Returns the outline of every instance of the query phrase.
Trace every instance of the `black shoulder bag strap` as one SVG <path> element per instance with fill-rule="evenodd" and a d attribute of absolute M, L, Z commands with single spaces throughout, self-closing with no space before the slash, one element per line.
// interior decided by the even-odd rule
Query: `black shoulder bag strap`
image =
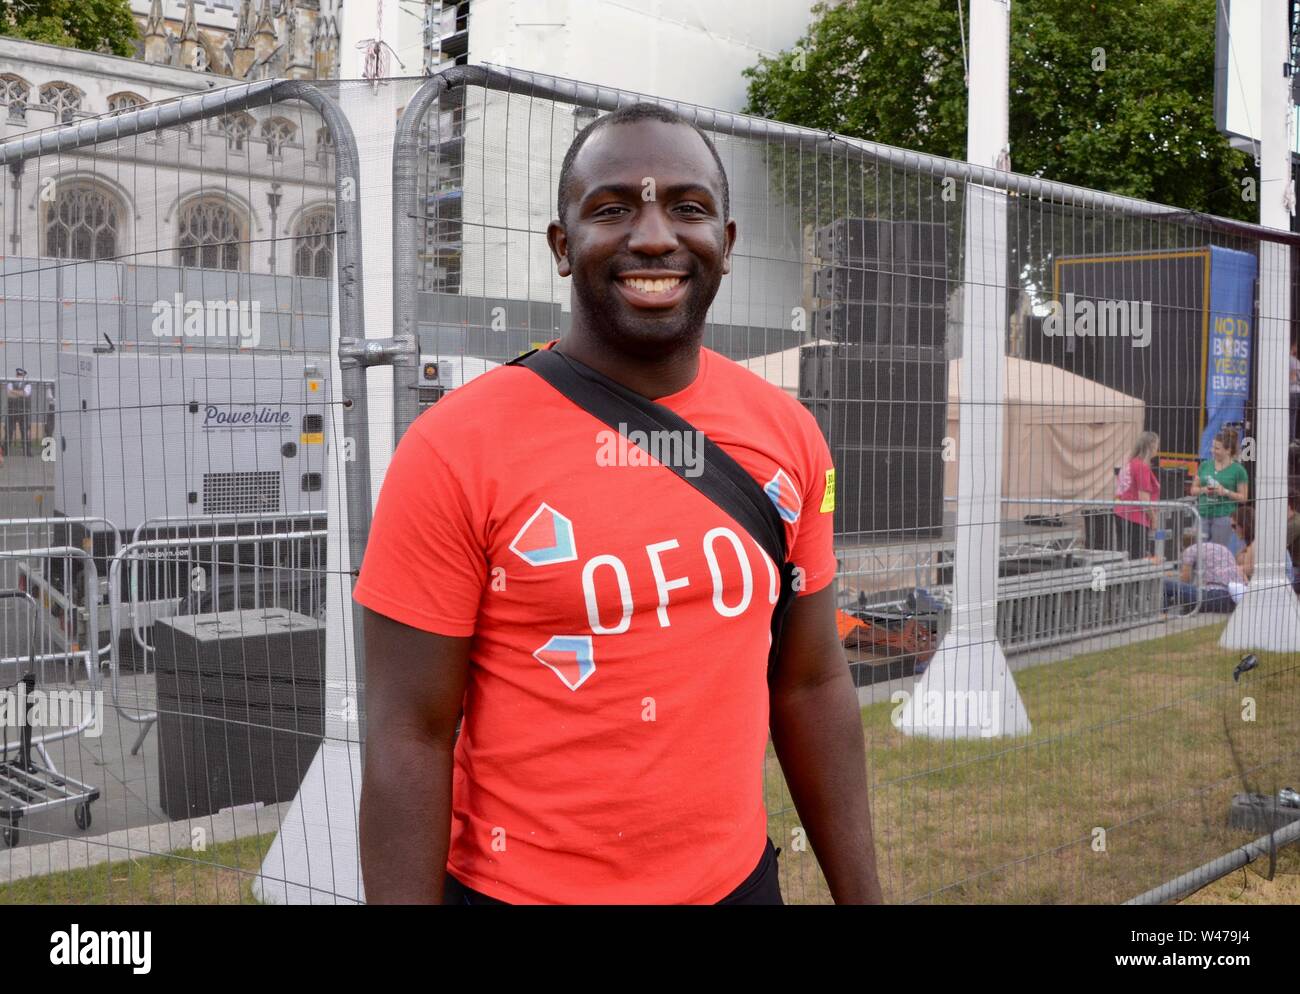
<path fill-rule="evenodd" d="M 767 668 L 770 681 L 778 657 L 783 620 L 794 599 L 794 563 L 788 562 L 784 525 L 773 503 L 754 478 L 711 439 L 673 411 L 626 388 L 579 361 L 548 349 L 534 349 L 506 363 L 527 367 L 580 408 L 616 431 L 674 431 L 684 438 L 688 432 L 703 442 L 703 472 L 696 476 L 687 475 L 685 466 L 663 464 L 717 505 L 748 531 L 778 569 L 778 598 L 771 621 L 772 644 Z"/>

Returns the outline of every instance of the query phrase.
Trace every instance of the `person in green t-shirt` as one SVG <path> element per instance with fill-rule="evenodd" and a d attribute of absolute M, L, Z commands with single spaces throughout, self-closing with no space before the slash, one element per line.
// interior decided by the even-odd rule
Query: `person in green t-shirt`
<path fill-rule="evenodd" d="M 1247 472 L 1237 459 L 1239 449 L 1237 432 L 1230 428 L 1224 428 L 1216 434 L 1212 444 L 1212 457 L 1202 462 L 1192 483 L 1191 495 L 1199 497 L 1198 506 L 1206 539 L 1226 546 L 1235 554 L 1241 550 L 1243 544 L 1232 531 L 1231 516 L 1238 505 L 1247 501 L 1249 488 Z"/>
<path fill-rule="evenodd" d="M 1300 490 L 1291 489 L 1288 496 L 1288 513 L 1286 525 L 1286 547 L 1293 563 L 1300 563 Z"/>

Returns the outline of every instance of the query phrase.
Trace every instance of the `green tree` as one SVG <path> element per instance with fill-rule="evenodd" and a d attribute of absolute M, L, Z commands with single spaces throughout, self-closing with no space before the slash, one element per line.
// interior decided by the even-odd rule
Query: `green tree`
<path fill-rule="evenodd" d="M 131 56 L 139 34 L 127 0 L 0 0 L 0 34 L 45 43 L 88 50 L 100 50 L 121 56 Z"/>
<path fill-rule="evenodd" d="M 1016 0 L 1012 5 L 1009 124 L 1012 166 L 1015 171 L 1197 211 L 1250 220 L 1257 216 L 1257 203 L 1243 199 L 1241 180 L 1255 172 L 1251 157 L 1231 148 L 1213 124 L 1215 0 Z M 850 0 L 838 6 L 815 5 L 812 25 L 796 47 L 747 69 L 749 114 L 957 159 L 964 159 L 966 139 L 965 66 L 957 0 Z M 964 24 L 969 25 L 969 4 L 962 0 Z"/>

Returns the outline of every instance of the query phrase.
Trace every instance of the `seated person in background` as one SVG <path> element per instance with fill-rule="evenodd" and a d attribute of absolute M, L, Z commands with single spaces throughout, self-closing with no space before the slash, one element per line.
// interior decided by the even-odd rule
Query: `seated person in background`
<path fill-rule="evenodd" d="M 1234 600 L 1229 591 L 1229 584 L 1243 584 L 1243 576 L 1228 547 L 1201 539 L 1198 529 L 1192 528 L 1184 531 L 1180 575 L 1179 579 L 1165 579 L 1164 606 L 1196 604 L 1198 593 L 1195 570 L 1199 567 L 1202 585 L 1200 607 L 1203 612 L 1232 612 Z"/>
<path fill-rule="evenodd" d="M 1244 504 L 1232 513 L 1233 528 L 1245 546 L 1236 556 L 1236 562 L 1241 571 L 1244 583 L 1248 584 L 1252 577 L 1255 565 L 1255 520 L 1254 507 Z M 1295 574 L 1292 557 L 1286 552 L 1286 572 L 1288 584 L 1295 584 Z"/>

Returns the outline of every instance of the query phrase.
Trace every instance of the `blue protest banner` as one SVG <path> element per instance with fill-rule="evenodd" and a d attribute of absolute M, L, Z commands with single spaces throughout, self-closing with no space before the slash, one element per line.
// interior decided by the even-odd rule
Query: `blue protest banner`
<path fill-rule="evenodd" d="M 1257 268 L 1256 258 L 1249 253 L 1211 246 L 1209 337 L 1204 374 L 1206 419 L 1200 442 L 1199 455 L 1202 459 L 1210 458 L 1213 438 L 1226 423 L 1243 421 L 1250 387 L 1251 343 L 1253 339 L 1254 284 Z"/>

